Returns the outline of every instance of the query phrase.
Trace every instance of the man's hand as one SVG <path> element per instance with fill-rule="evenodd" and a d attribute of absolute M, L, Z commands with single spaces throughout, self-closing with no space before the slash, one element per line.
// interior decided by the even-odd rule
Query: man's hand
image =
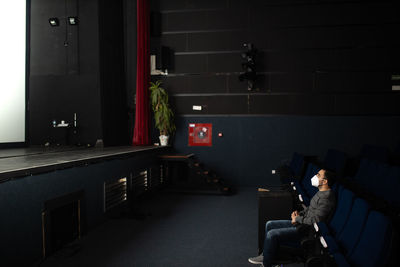
<path fill-rule="evenodd" d="M 295 220 L 298 215 L 299 215 L 297 211 L 293 211 L 295 212 L 292 212 L 291 217 L 291 222 L 293 225 L 297 223 L 296 222 Z"/>

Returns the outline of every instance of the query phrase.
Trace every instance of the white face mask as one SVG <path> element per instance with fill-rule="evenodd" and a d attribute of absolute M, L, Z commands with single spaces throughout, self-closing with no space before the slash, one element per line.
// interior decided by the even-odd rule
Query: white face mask
<path fill-rule="evenodd" d="M 311 182 L 312 186 L 317 187 L 319 186 L 319 179 L 317 175 L 315 175 L 311 178 Z"/>

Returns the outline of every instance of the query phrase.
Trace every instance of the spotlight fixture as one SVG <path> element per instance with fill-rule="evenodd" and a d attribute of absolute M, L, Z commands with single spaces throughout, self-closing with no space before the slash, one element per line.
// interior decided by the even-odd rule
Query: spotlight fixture
<path fill-rule="evenodd" d="M 57 18 L 49 18 L 49 23 L 52 27 L 56 27 L 59 26 L 59 19 Z"/>
<path fill-rule="evenodd" d="M 68 17 L 68 21 L 69 25 L 76 26 L 74 25 L 78 25 L 78 17 Z"/>

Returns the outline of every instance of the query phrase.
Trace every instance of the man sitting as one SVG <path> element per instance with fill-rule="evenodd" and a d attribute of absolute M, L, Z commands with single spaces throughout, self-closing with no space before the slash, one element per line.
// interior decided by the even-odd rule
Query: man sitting
<path fill-rule="evenodd" d="M 291 220 L 274 220 L 266 222 L 266 235 L 265 237 L 263 253 L 257 257 L 249 258 L 249 262 L 255 264 L 262 264 L 266 267 L 270 267 L 277 253 L 280 244 L 287 243 L 299 242 L 304 235 L 304 233 L 299 229 L 309 228 L 313 223 L 327 220 L 334 211 L 336 203 L 336 198 L 334 192 L 330 189 L 334 181 L 334 173 L 324 169 L 321 169 L 316 175 L 312 177 L 311 182 L 313 186 L 318 187 L 319 191 L 314 195 L 310 202 L 310 205 L 301 212 L 295 211 L 291 213 Z"/>

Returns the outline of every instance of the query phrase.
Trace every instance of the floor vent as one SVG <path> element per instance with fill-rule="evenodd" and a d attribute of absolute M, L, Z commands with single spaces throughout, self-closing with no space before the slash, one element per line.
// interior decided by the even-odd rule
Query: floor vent
<path fill-rule="evenodd" d="M 115 207 L 121 204 L 127 200 L 127 178 L 125 177 L 117 180 L 108 181 L 104 182 L 104 212 L 106 212 Z"/>

